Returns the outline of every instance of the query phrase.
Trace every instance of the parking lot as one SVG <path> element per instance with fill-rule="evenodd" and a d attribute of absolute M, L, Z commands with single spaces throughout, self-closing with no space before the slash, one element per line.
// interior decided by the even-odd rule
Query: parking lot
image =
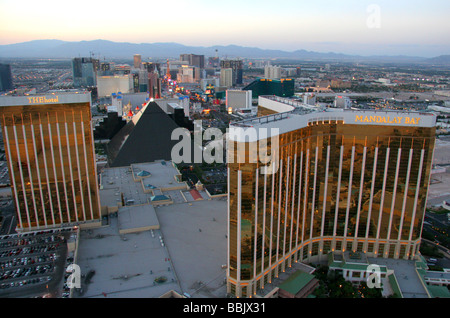
<path fill-rule="evenodd" d="M 72 227 L 52 230 L 30 232 L 22 234 L 17 234 L 5 235 L 0 237 L 0 297 L 41 297 L 45 295 L 53 297 L 69 297 L 68 288 L 64 291 L 62 278 L 69 276 L 64 271 L 67 260 L 67 241 L 73 233 Z"/>
<path fill-rule="evenodd" d="M 9 179 L 9 175 L 8 171 L 7 162 L 5 161 L 0 161 L 0 184 L 8 184 L 10 183 Z"/>

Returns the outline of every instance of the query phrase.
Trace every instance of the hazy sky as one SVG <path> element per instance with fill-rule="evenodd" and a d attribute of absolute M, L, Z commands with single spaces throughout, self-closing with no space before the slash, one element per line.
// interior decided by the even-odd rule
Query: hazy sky
<path fill-rule="evenodd" d="M 168 42 L 199 46 L 224 45 L 232 44 L 290 51 L 302 49 L 324 52 L 332 51 L 342 53 L 368 55 L 372 54 L 430 56 L 450 54 L 450 0 L 256 0 L 139 0 L 121 1 L 77 0 L 73 1 L 55 0 L 0 0 L 0 44 L 8 44 L 40 39 L 57 39 L 71 41 L 102 39 L 121 42 L 143 43 Z"/>

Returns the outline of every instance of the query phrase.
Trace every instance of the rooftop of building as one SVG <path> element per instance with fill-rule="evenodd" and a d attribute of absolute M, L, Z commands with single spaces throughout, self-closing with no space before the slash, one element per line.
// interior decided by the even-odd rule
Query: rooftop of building
<path fill-rule="evenodd" d="M 143 205 L 124 206 L 119 208 L 117 215 L 118 221 L 118 227 L 119 233 L 123 234 L 128 233 L 135 233 L 148 230 L 155 230 L 160 228 L 159 223 L 156 214 L 155 208 L 150 204 L 141 204 Z"/>
<path fill-rule="evenodd" d="M 4 96 L 0 96 L 0 106 L 14 106 L 33 105 L 56 104 L 80 103 L 91 102 L 91 93 L 88 91 L 77 91 L 75 92 L 62 92 L 47 94 L 32 94 L 24 96 L 12 96 L 8 95 Z"/>
<path fill-rule="evenodd" d="M 377 258 L 368 258 L 370 264 L 374 264 L 382 266 L 386 266 L 389 270 L 392 270 L 395 276 L 397 282 L 402 294 L 403 298 L 428 298 L 428 293 L 416 271 L 416 260 L 410 260 L 397 259 L 383 258 L 379 257 Z"/>
<path fill-rule="evenodd" d="M 436 279 L 441 279 L 450 281 L 450 272 L 446 271 L 427 271 L 426 275 L 424 276 L 425 278 Z"/>
<path fill-rule="evenodd" d="M 286 286 L 290 286 L 289 283 L 291 280 L 295 279 L 296 275 L 303 275 L 302 272 L 308 275 L 304 276 L 305 280 L 311 278 L 311 276 L 314 272 L 315 268 L 308 265 L 304 263 L 298 262 L 293 262 L 291 266 L 286 268 L 285 271 L 280 271 L 278 277 L 274 278 L 271 282 L 265 283 L 263 289 L 258 289 L 256 295 L 258 297 L 263 297 L 261 298 L 270 297 L 286 282 Z M 303 279 L 299 280 L 294 283 L 295 288 L 299 287 L 298 283 L 302 283 Z"/>
<path fill-rule="evenodd" d="M 448 286 L 441 286 L 433 285 L 429 285 L 427 288 L 432 298 L 450 298 L 450 293 L 447 287 Z"/>
<path fill-rule="evenodd" d="M 313 123 L 328 121 L 340 121 L 346 123 L 362 123 L 372 125 L 392 125 L 407 126 L 414 125 L 422 127 L 434 127 L 436 122 L 436 115 L 432 113 L 419 112 L 415 111 L 377 110 L 364 110 L 337 108 L 331 108 L 320 106 L 312 106 L 296 100 L 277 96 L 259 96 L 259 100 L 258 105 L 269 109 L 276 113 L 265 116 L 247 119 L 230 123 L 230 127 L 259 127 L 287 129 L 296 129 L 301 128 Z M 410 123 L 409 118 L 414 118 L 416 121 Z M 283 125 L 278 124 L 283 119 Z M 372 118 L 369 116 L 381 116 Z M 402 118 L 396 121 L 395 118 Z M 403 118 L 408 117 L 408 121 Z"/>
<path fill-rule="evenodd" d="M 101 206 L 115 207 L 122 204 L 122 200 L 126 205 L 139 205 L 151 203 L 151 197 L 163 195 L 169 196 L 174 202 L 179 203 L 185 202 L 189 199 L 183 195 L 188 192 L 188 187 L 186 183 L 180 181 L 180 174 L 173 164 L 169 161 L 160 160 L 154 162 L 134 164 L 129 166 L 105 168 L 100 171 L 100 196 Z"/>
<path fill-rule="evenodd" d="M 352 271 L 366 271 L 369 265 L 379 265 L 381 273 L 387 273 L 390 279 L 384 281 L 392 286 L 387 287 L 393 290 L 397 289 L 403 298 L 422 298 L 435 297 L 431 291 L 435 287 L 429 288 L 431 285 L 426 285 L 425 278 L 437 278 L 450 279 L 450 273 L 446 272 L 439 272 L 429 271 L 425 261 L 420 256 L 414 260 L 395 259 L 380 257 L 369 257 L 364 253 L 355 253 L 351 252 L 334 252 L 329 254 L 329 260 L 328 265 L 332 268 L 340 268 Z"/>
<path fill-rule="evenodd" d="M 75 294 L 74 297 L 102 298 L 106 297 L 133 298 L 154 298 L 162 296 L 172 290 L 181 295 L 186 293 L 195 298 L 226 297 L 226 288 L 224 284 L 226 273 L 222 265 L 226 263 L 226 240 L 227 204 L 226 199 L 213 199 L 179 203 L 154 207 L 155 215 L 159 228 L 120 234 L 121 220 L 112 213 L 108 218 L 108 225 L 100 228 L 82 230 L 80 234 L 79 255 L 78 263 L 83 274 L 94 269 L 95 275 L 89 284 L 82 284 L 83 295 Z M 128 207 L 131 215 L 131 209 L 142 209 L 136 220 L 148 217 L 142 207 Z"/>
<path fill-rule="evenodd" d="M 168 270 L 170 264 L 167 260 L 168 256 L 167 251 L 162 245 L 158 237 L 162 234 L 157 230 L 150 230 L 123 234 L 119 233 L 119 218 L 110 215 L 108 219 L 108 225 L 100 228 L 82 230 L 80 234 L 79 254 L 78 263 L 82 274 L 94 271 L 96 272 L 91 281 L 81 281 L 82 293 L 74 293 L 74 297 L 92 298 L 117 297 L 131 298 L 148 297 L 157 297 L 173 289 L 175 278 L 174 272 Z M 154 280 L 159 277 L 161 281 L 165 279 L 164 283 L 158 283 Z"/>
<path fill-rule="evenodd" d="M 83 294 L 75 294 L 75 297 L 127 297 L 137 298 L 144 297 L 155 298 L 174 293 L 178 295 L 188 294 L 194 297 L 226 297 L 225 279 L 226 247 L 227 198 L 211 199 L 205 191 L 197 191 L 199 196 L 192 193 L 185 183 L 177 181 L 178 171 L 171 162 L 159 161 L 156 162 L 134 164 L 127 167 L 106 168 L 101 173 L 101 184 L 100 195 L 102 206 L 117 207 L 116 211 L 108 213 L 106 226 L 99 228 L 83 229 L 80 234 L 79 264 L 83 274 L 95 269 L 95 275 L 89 284 L 83 284 Z M 163 200 L 163 204 L 152 204 L 151 197 L 170 197 L 171 201 Z M 122 206 L 120 200 L 122 192 L 126 198 L 127 205 Z"/>
<path fill-rule="evenodd" d="M 283 282 L 279 285 L 279 288 L 284 290 L 294 295 L 298 293 L 301 289 L 308 285 L 309 283 L 315 279 L 315 275 L 311 274 L 301 271 L 296 271 L 295 273 L 290 276 Z"/>

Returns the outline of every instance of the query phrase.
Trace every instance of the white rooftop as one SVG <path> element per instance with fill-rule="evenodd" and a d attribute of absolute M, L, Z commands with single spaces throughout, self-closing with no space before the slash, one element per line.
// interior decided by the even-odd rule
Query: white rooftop
<path fill-rule="evenodd" d="M 101 228 L 81 230 L 78 252 L 78 264 L 83 275 L 95 269 L 91 283 L 84 288 L 84 294 L 80 297 L 97 298 L 111 297 L 130 298 L 156 298 L 171 290 L 181 293 L 188 293 L 194 298 L 223 298 L 226 294 L 225 280 L 227 271 L 221 266 L 227 262 L 227 240 L 226 236 L 227 202 L 225 198 L 217 200 L 206 200 L 156 207 L 156 216 L 160 226 L 160 230 L 150 230 L 123 235 L 119 234 L 119 223 L 117 218 L 109 216 L 109 225 Z M 154 285 L 154 279 L 162 276 L 166 277 L 166 282 Z M 162 246 L 160 236 L 164 242 Z"/>

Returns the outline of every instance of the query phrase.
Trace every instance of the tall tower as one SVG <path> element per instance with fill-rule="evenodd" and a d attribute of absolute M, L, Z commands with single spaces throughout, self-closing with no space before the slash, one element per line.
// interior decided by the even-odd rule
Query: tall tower
<path fill-rule="evenodd" d="M 361 111 L 346 109 L 323 109 L 275 96 L 259 96 L 258 113 L 264 117 L 242 121 L 230 125 L 228 145 L 228 248 L 227 291 L 238 297 L 251 297 L 295 262 L 327 261 L 327 253 L 348 251 L 364 253 L 368 256 L 398 259 L 415 259 L 419 250 L 434 148 L 436 116 L 430 113 L 387 111 Z"/>
<path fill-rule="evenodd" d="M 9 90 L 13 89 L 13 83 L 12 79 L 11 66 L 8 64 L 4 64 L 0 63 L 0 92 Z"/>
<path fill-rule="evenodd" d="M 134 57 L 134 67 L 135 69 L 139 69 L 142 63 L 142 59 L 140 54 L 135 54 Z"/>
<path fill-rule="evenodd" d="M 203 69 L 205 64 L 204 55 L 190 54 L 180 54 L 180 61 L 182 61 L 186 62 L 191 66 L 195 66 Z"/>
<path fill-rule="evenodd" d="M 237 59 L 235 60 L 221 60 L 220 62 L 220 66 L 222 69 L 227 68 L 231 68 L 233 71 L 233 86 L 237 84 L 242 84 L 243 82 L 243 64 L 242 60 Z"/>
<path fill-rule="evenodd" d="M 91 87 L 96 85 L 96 81 L 97 71 L 100 67 L 100 63 L 98 59 L 95 59 L 91 57 L 88 58 L 85 57 L 81 58 L 76 58 L 72 59 L 72 70 L 74 86 L 77 87 Z"/>
<path fill-rule="evenodd" d="M 91 118 L 91 98 L 89 93 L 84 94 L 67 94 L 31 96 L 0 97 L 0 118 L 3 131 L 5 150 L 8 162 L 12 191 L 15 202 L 18 221 L 17 231 L 27 231 L 70 224 L 97 225 L 100 220 L 100 210 Z"/>

